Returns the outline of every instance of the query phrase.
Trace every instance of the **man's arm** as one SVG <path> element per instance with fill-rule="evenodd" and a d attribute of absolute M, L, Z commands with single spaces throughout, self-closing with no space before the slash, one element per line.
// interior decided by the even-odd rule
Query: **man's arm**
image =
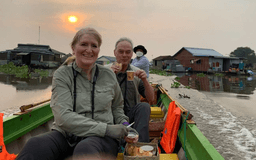
<path fill-rule="evenodd" d="M 135 73 L 135 77 L 136 76 L 142 80 L 145 90 L 144 95 L 145 93 L 146 99 L 149 101 L 147 102 L 152 102 L 154 99 L 154 90 L 152 86 L 150 84 L 147 79 L 147 75 L 145 71 L 141 70 L 137 70 Z"/>
<path fill-rule="evenodd" d="M 150 102 L 154 101 L 154 89 L 153 88 L 147 80 L 146 78 L 143 82 L 145 89 L 145 93 L 146 99 Z"/>

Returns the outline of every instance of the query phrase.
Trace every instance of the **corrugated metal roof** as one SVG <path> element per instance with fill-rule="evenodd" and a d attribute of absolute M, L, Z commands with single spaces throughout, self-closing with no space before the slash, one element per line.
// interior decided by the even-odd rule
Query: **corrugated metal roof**
<path fill-rule="evenodd" d="M 106 56 L 105 55 L 106 58 L 113 62 L 116 61 L 116 57 Z"/>
<path fill-rule="evenodd" d="M 238 59 L 242 60 L 247 58 L 239 57 L 232 57 L 224 56 L 222 57 L 213 57 L 216 58 L 231 59 L 233 59 L 240 60 Z"/>
<path fill-rule="evenodd" d="M 159 60 L 157 61 L 162 60 L 174 60 L 176 59 L 171 56 L 160 56 L 153 59 L 154 60 Z"/>
<path fill-rule="evenodd" d="M 17 53 L 17 55 L 28 55 L 30 53 L 24 53 L 20 52 L 22 53 Z"/>
<path fill-rule="evenodd" d="M 97 60 L 101 59 L 103 57 L 111 61 L 112 62 L 116 61 L 116 57 L 106 56 L 102 56 L 97 59 Z"/>
<path fill-rule="evenodd" d="M 66 54 L 61 52 L 54 49 L 51 49 L 53 53 L 54 52 L 55 54 L 66 55 Z"/>
<path fill-rule="evenodd" d="M 60 52 L 54 49 L 51 49 L 49 45 L 45 45 L 31 44 L 18 44 L 18 47 L 17 47 L 12 50 L 5 50 L 8 51 L 15 53 L 31 53 L 33 52 L 41 54 L 47 54 L 51 55 L 58 54 L 65 55 L 65 53 Z"/>
<path fill-rule="evenodd" d="M 183 48 L 185 49 L 189 52 L 194 56 L 220 56 L 222 57 L 223 55 L 212 49 L 195 48 L 186 47 Z"/>

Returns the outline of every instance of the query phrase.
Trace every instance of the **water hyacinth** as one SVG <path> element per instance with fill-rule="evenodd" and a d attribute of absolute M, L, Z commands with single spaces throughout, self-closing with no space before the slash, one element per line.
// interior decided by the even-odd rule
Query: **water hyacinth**
<path fill-rule="evenodd" d="M 165 70 L 151 69 L 150 70 L 150 74 L 154 74 L 166 76 L 171 76 L 172 74 L 171 73 L 167 73 Z"/>
<path fill-rule="evenodd" d="M 7 74 L 15 75 L 16 77 L 23 78 L 30 78 L 31 76 L 31 70 L 27 65 L 21 66 L 15 66 L 13 62 L 10 62 L 10 63 L 2 65 L 0 65 L 0 72 Z M 39 74 L 42 77 L 47 77 L 48 75 L 48 71 L 41 70 L 39 69 L 35 69 L 34 72 Z"/>
<path fill-rule="evenodd" d="M 205 77 L 207 75 L 203 73 L 198 73 L 197 76 L 200 77 Z"/>
<path fill-rule="evenodd" d="M 40 69 L 35 69 L 34 72 L 37 73 L 42 77 L 48 77 L 49 73 L 50 72 Z"/>
<path fill-rule="evenodd" d="M 179 88 L 180 85 L 182 85 L 178 82 L 173 82 L 175 83 L 171 84 L 171 88 Z"/>

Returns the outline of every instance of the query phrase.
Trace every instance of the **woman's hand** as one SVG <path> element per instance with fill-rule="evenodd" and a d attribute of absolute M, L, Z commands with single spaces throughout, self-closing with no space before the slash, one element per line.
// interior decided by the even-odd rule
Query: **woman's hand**
<path fill-rule="evenodd" d="M 128 135 L 128 128 L 125 126 L 121 124 L 118 124 L 114 125 L 107 125 L 107 127 L 105 135 L 110 137 L 114 139 L 119 139 L 123 138 Z"/>

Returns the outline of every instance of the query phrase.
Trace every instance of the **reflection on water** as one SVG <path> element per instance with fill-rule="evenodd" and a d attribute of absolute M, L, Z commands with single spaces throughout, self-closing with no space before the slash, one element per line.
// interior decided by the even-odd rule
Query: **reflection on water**
<path fill-rule="evenodd" d="M 2 111 L 12 109 L 17 109 L 21 106 L 26 104 L 37 103 L 51 98 L 51 91 L 52 77 L 55 70 L 48 70 L 49 74 L 48 77 L 41 77 L 37 74 L 32 74 L 31 78 L 18 78 L 13 75 L 3 74 L 0 73 L 0 88 L 1 92 L 0 93 L 0 111 Z"/>
<path fill-rule="evenodd" d="M 47 88 L 51 85 L 52 81 L 52 77 L 46 77 L 48 78 L 42 77 L 44 78 L 40 77 L 24 78 L 18 78 L 13 75 L 0 75 L 0 83 L 2 83 L 14 86 L 15 87 L 17 91 L 22 90 L 32 90 L 30 91 L 37 90 L 43 90 Z"/>
<path fill-rule="evenodd" d="M 189 86 L 194 89 L 198 90 L 206 96 L 201 96 L 196 92 L 187 91 L 195 94 L 189 94 L 190 99 L 178 99 L 184 103 L 186 108 L 187 106 L 194 115 L 194 118 L 200 130 L 215 147 L 223 157 L 228 160 L 256 160 L 256 132 L 255 128 L 256 118 L 255 114 L 256 110 L 255 105 L 256 101 L 256 97 L 254 93 L 256 93 L 256 77 L 236 76 L 223 76 L 205 75 L 205 77 L 199 77 L 195 74 L 188 75 L 182 74 L 177 74 L 180 78 L 179 82 L 185 86 Z"/>
<path fill-rule="evenodd" d="M 180 77 L 180 78 L 179 82 L 185 86 L 189 86 L 194 89 L 196 89 L 200 91 L 217 92 L 221 91 L 224 92 L 234 93 L 241 94 L 252 94 L 256 87 L 256 78 L 254 77 L 240 76 L 225 76 L 221 77 L 221 76 L 210 75 L 206 75 L 203 77 L 199 77 L 195 74 L 179 74 L 176 76 Z"/>
<path fill-rule="evenodd" d="M 37 74 L 32 74 L 30 78 L 19 78 L 14 76 L 16 75 L 0 74 L 0 83 L 1 83 L 14 86 L 18 92 L 18 90 L 43 90 L 47 88 L 51 85 L 52 81 L 52 76 L 54 72 L 54 70 L 48 70 L 49 74 L 48 77 L 41 77 Z"/>

